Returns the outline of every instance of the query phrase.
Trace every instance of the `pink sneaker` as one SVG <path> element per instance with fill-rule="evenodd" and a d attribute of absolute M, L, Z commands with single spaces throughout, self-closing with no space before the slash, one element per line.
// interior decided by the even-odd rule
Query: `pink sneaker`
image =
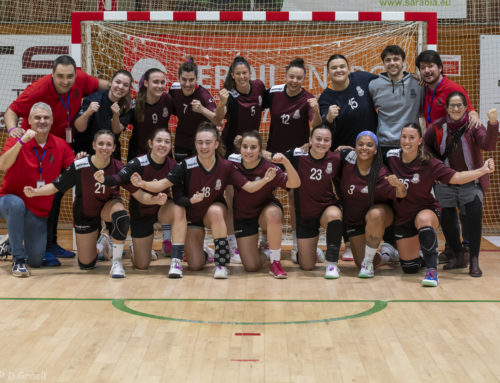
<path fill-rule="evenodd" d="M 172 242 L 169 240 L 164 240 L 163 243 L 162 250 L 163 248 L 163 253 L 165 257 L 170 256 L 172 248 Z"/>
<path fill-rule="evenodd" d="M 273 261 L 270 265 L 270 269 L 269 274 L 275 278 L 278 279 L 284 279 L 288 278 L 288 276 L 282 267 L 280 261 Z"/>

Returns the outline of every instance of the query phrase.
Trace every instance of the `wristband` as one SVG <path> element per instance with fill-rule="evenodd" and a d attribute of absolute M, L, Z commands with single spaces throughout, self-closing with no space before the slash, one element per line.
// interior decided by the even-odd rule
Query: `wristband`
<path fill-rule="evenodd" d="M 11 131 L 17 128 L 17 126 L 13 127 L 8 130 L 9 135 Z"/>
<path fill-rule="evenodd" d="M 25 144 L 21 139 L 20 137 L 17 142 L 19 142 L 21 145 L 22 146 Z"/>

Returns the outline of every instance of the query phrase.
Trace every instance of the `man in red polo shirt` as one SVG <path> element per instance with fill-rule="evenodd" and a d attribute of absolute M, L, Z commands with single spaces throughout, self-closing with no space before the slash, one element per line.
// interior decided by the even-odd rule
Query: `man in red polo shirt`
<path fill-rule="evenodd" d="M 64 140 L 68 143 L 72 144 L 72 127 L 73 121 L 81 106 L 82 98 L 98 90 L 109 88 L 109 82 L 105 80 L 100 80 L 76 69 L 76 64 L 72 57 L 65 55 L 57 57 L 54 62 L 52 74 L 47 75 L 37 80 L 27 87 L 21 94 L 9 107 L 4 115 L 5 124 L 11 137 L 20 138 L 28 128 L 28 114 L 33 104 L 40 102 L 46 103 L 51 107 L 53 115 L 53 122 L 51 134 Z M 47 240 L 47 260 L 51 260 L 57 264 L 55 257 L 75 257 L 74 253 L 64 249 L 57 244 L 57 225 L 61 201 L 64 194 L 58 193 L 54 196 L 52 208 L 48 221 Z M 18 127 L 18 121 L 21 116 L 23 119 L 20 127 Z"/>
<path fill-rule="evenodd" d="M 30 127 L 20 138 L 14 137 L 8 137 L 0 157 L 0 170 L 6 171 L 0 190 L 0 217 L 6 219 L 13 261 L 12 274 L 17 277 L 26 277 L 30 275 L 26 266 L 26 262 L 32 267 L 40 267 L 46 252 L 47 228 L 47 218 L 51 209 L 53 196 L 32 198 L 26 198 L 23 192 L 24 186 L 30 186 L 37 187 L 55 180 L 63 170 L 73 162 L 74 155 L 69 145 L 62 139 L 50 134 L 53 119 L 50 105 L 41 102 L 33 104 L 27 120 Z"/>

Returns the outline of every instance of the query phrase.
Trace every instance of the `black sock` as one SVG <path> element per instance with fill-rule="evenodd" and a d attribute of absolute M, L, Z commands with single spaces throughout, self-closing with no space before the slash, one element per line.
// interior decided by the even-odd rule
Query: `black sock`
<path fill-rule="evenodd" d="M 438 243 L 436 233 L 433 227 L 429 226 L 424 226 L 418 230 L 418 234 L 420 245 L 422 251 L 425 264 L 427 268 L 437 268 L 438 248 Z"/>
<path fill-rule="evenodd" d="M 174 258 L 182 260 L 182 257 L 184 249 L 184 244 L 173 244 L 172 247 L 171 254 L 171 258 Z"/>
<path fill-rule="evenodd" d="M 448 244 L 455 254 L 461 251 L 462 247 L 460 239 L 460 235 L 457 222 L 457 217 L 456 208 L 443 208 L 441 216 L 441 227 L 444 235 Z"/>
<path fill-rule="evenodd" d="M 334 220 L 327 223 L 326 237 L 327 247 L 325 258 L 329 262 L 338 262 L 340 246 L 343 232 L 342 227 L 342 220 Z"/>
<path fill-rule="evenodd" d="M 225 266 L 229 265 L 230 261 L 230 252 L 229 243 L 227 239 L 228 238 L 216 238 L 218 239 L 214 239 L 215 251 L 214 258 L 214 262 L 216 266 Z"/>

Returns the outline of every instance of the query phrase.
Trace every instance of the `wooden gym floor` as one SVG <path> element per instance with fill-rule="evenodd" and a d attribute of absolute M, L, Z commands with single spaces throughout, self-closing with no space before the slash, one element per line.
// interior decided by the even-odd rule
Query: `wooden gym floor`
<path fill-rule="evenodd" d="M 153 262 L 148 272 L 133 271 L 129 259 L 124 260 L 128 278 L 119 281 L 109 278 L 109 262 L 99 262 L 95 271 L 79 271 L 75 259 L 62 259 L 62 267 L 35 269 L 30 278 L 20 279 L 10 276 L 11 262 L 0 262 L 0 381 L 91 382 L 447 382 L 495 382 L 500 380 L 500 278 L 499 249 L 483 239 L 481 262 L 483 278 L 472 278 L 463 270 L 439 273 L 440 285 L 436 288 L 424 288 L 419 284 L 424 275 L 403 275 L 397 267 L 384 266 L 376 271 L 376 278 L 369 280 L 359 279 L 353 262 L 341 262 L 341 279 L 328 281 L 323 278 L 324 266 L 319 263 L 313 272 L 303 272 L 284 255 L 283 265 L 289 276 L 288 280 L 276 280 L 267 275 L 267 266 L 259 273 L 244 273 L 241 265 L 232 265 L 229 280 L 213 280 L 213 265 L 196 274 L 185 269 L 183 279 L 173 280 L 167 278 L 169 259 L 163 258 Z M 60 244 L 71 247 L 71 231 L 62 231 Z"/>

